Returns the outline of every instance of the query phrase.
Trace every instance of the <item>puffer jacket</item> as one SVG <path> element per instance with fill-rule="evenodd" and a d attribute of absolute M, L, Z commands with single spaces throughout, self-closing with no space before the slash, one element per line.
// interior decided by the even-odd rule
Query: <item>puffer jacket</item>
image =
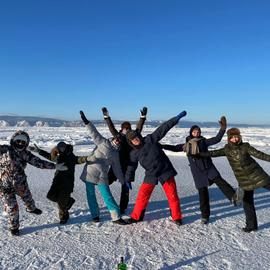
<path fill-rule="evenodd" d="M 18 133 L 22 133 L 27 134 L 28 140 L 27 146 L 29 143 L 29 138 L 28 134 L 21 131 L 17 131 L 12 137 L 9 145 L 0 145 L 0 191 L 5 192 L 6 189 L 10 189 L 12 185 L 12 182 L 18 178 L 22 177 L 26 177 L 25 173 L 25 169 L 28 163 L 38 168 L 45 169 L 55 169 L 55 164 L 41 159 L 31 153 L 30 151 L 26 150 L 18 151 L 13 145 L 13 139 Z"/>
<path fill-rule="evenodd" d="M 130 179 L 133 179 L 135 172 L 139 162 L 141 166 L 145 169 L 144 183 L 152 184 L 156 185 L 159 183 L 164 184 L 171 177 L 176 175 L 177 173 L 169 159 L 164 152 L 160 143 L 159 142 L 167 133 L 168 131 L 178 123 L 179 119 L 178 117 L 174 117 L 169 120 L 165 122 L 154 131 L 153 133 L 141 138 L 142 142 L 140 148 L 132 150 L 130 156 L 130 163 L 127 169 L 125 177 L 126 177 L 126 181 L 130 181 Z M 137 136 L 140 136 L 139 132 Z"/>
<path fill-rule="evenodd" d="M 251 156 L 266 161 L 270 161 L 270 155 L 264 153 L 258 150 L 253 147 L 248 143 L 241 142 L 238 144 L 229 143 L 225 145 L 225 147 L 217 150 L 209 151 L 209 155 L 212 157 L 226 156 L 237 180 L 241 188 L 245 190 L 253 190 L 270 184 L 270 177 L 262 168 Z"/>
<path fill-rule="evenodd" d="M 124 176 L 121 169 L 119 157 L 119 152 L 112 144 L 110 139 L 106 139 L 99 133 L 94 125 L 90 122 L 86 126 L 93 141 L 96 146 L 89 156 L 87 158 L 87 162 L 80 177 L 83 181 L 87 181 L 96 184 L 109 184 L 108 175 L 109 168 L 111 165 L 116 176 L 123 185 L 124 181 Z"/>

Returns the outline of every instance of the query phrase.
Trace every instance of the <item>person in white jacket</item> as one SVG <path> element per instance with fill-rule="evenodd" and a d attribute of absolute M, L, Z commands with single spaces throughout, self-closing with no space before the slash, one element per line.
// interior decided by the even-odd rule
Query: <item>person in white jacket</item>
<path fill-rule="evenodd" d="M 124 176 L 122 172 L 119 157 L 119 148 L 121 143 L 120 138 L 116 136 L 111 139 L 104 138 L 97 130 L 95 126 L 87 119 L 82 111 L 80 111 L 81 117 L 89 132 L 89 134 L 93 141 L 96 146 L 89 156 L 87 158 L 87 162 L 83 170 L 82 174 L 80 178 L 85 182 L 86 188 L 87 197 L 89 208 L 92 218 L 94 222 L 99 222 L 99 208 L 96 197 L 95 190 L 95 186 L 97 186 L 110 213 L 112 218 L 113 222 L 122 225 L 128 224 L 121 218 L 120 209 L 112 195 L 109 186 L 108 172 L 111 165 L 115 174 L 123 186 L 124 185 L 128 185 L 125 181 Z"/>

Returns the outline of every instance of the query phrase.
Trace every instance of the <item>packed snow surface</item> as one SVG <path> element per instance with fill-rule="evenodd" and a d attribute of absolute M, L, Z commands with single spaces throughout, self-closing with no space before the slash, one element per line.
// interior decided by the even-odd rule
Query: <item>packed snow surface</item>
<path fill-rule="evenodd" d="M 184 225 L 179 227 L 171 221 L 168 205 L 165 195 L 160 185 L 156 186 L 147 209 L 144 221 L 137 224 L 122 226 L 114 224 L 110 221 L 110 216 L 98 192 L 98 199 L 101 210 L 101 221 L 97 223 L 92 223 L 86 200 L 85 187 L 83 182 L 79 178 L 83 165 L 77 166 L 76 171 L 75 189 L 73 195 L 76 201 L 70 212 L 70 221 L 65 225 L 59 225 L 56 205 L 46 199 L 46 195 L 52 181 L 54 170 L 41 170 L 28 165 L 26 171 L 30 187 L 37 206 L 43 210 L 43 214 L 39 216 L 32 215 L 26 212 L 21 200 L 18 198 L 20 209 L 21 235 L 17 237 L 11 236 L 8 231 L 6 218 L 2 213 L 2 204 L 0 211 L 0 269 L 60 269 L 116 269 L 122 255 L 129 269 L 147 270 L 186 269 L 238 269 L 270 269 L 270 251 L 269 247 L 270 233 L 270 194 L 266 190 L 260 189 L 255 192 L 255 202 L 259 225 L 259 231 L 247 234 L 240 231 L 244 224 L 244 214 L 241 206 L 236 207 L 232 206 L 215 185 L 210 187 L 211 209 L 211 219 L 209 225 L 201 225 L 197 191 L 194 186 L 187 159 L 183 153 L 174 153 L 166 151 L 178 173 L 176 177 L 177 186 L 181 201 L 181 206 L 184 217 Z M 28 131 L 32 142 L 48 151 L 61 140 L 74 145 L 74 152 L 78 155 L 85 155 L 93 149 L 94 145 L 85 128 L 20 127 Z M 270 154 L 270 129 L 258 128 L 246 128 L 241 130 L 244 140 L 260 150 Z M 237 188 L 237 183 L 226 158 L 215 158 L 214 162 L 223 177 Z M 184 142 L 189 129 L 173 128 L 161 142 L 175 144 Z M 138 190 L 142 182 L 144 171 L 140 166 L 136 173 L 136 181 L 130 194 L 130 202 L 127 215 L 132 211 Z M 7 144 L 15 130 L 20 128 L 8 127 L 0 127 L 0 144 Z M 111 185 L 112 192 L 118 203 L 120 195 L 120 182 Z M 217 129 L 206 128 L 201 130 L 205 137 L 212 137 L 217 133 Z M 99 125 L 98 130 L 106 137 L 111 137 L 108 128 Z M 265 170 L 270 174 L 270 164 L 263 161 L 258 161 Z M 155 128 L 147 127 L 143 129 L 143 135 L 151 133 Z M 222 141 L 212 149 L 222 147 L 226 142 L 226 135 Z"/>

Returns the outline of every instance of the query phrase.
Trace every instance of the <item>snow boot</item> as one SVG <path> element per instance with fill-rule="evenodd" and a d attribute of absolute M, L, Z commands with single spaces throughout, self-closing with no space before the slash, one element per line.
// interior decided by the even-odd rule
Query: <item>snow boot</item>
<path fill-rule="evenodd" d="M 209 218 L 201 218 L 201 224 L 204 224 L 205 225 L 209 223 Z"/>
<path fill-rule="evenodd" d="M 69 219 L 69 214 L 70 213 L 66 212 L 62 215 L 61 214 L 60 220 L 60 224 L 66 224 Z"/>
<path fill-rule="evenodd" d="M 248 233 L 253 232 L 251 231 L 256 231 L 259 229 L 257 228 L 251 228 L 246 227 L 242 228 L 242 231 Z"/>
<path fill-rule="evenodd" d="M 42 214 L 42 210 L 41 210 L 37 208 L 33 209 L 35 210 L 30 210 L 26 209 L 26 211 L 32 214 L 34 214 L 38 215 Z"/>
<path fill-rule="evenodd" d="M 15 236 L 19 236 L 20 234 L 19 229 L 17 228 L 15 229 L 10 229 L 11 235 Z"/>
<path fill-rule="evenodd" d="M 120 225 L 127 225 L 130 224 L 126 222 L 128 221 L 126 221 L 121 218 L 117 220 L 114 220 L 113 223 Z"/>
<path fill-rule="evenodd" d="M 132 218 L 127 219 L 125 220 L 127 224 L 129 224 L 138 223 L 139 221 Z"/>
<path fill-rule="evenodd" d="M 173 220 L 173 221 L 176 225 L 181 226 L 183 224 L 182 219 L 177 219 L 179 220 Z"/>
<path fill-rule="evenodd" d="M 98 223 L 100 220 L 100 218 L 98 217 L 96 217 L 92 219 L 93 222 Z"/>

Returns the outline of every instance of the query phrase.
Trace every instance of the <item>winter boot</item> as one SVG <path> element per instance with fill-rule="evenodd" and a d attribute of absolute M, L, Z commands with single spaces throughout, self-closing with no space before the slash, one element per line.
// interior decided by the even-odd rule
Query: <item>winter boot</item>
<path fill-rule="evenodd" d="M 201 224 L 204 224 L 205 225 L 209 223 L 209 218 L 201 218 Z"/>
<path fill-rule="evenodd" d="M 183 224 L 182 219 L 177 219 L 179 220 L 173 220 L 173 221 L 176 225 L 181 226 Z"/>
<path fill-rule="evenodd" d="M 121 218 L 112 222 L 119 225 L 128 225 L 127 221 L 126 221 Z"/>
<path fill-rule="evenodd" d="M 17 228 L 15 229 L 10 229 L 11 235 L 15 236 L 19 236 L 20 234 L 19 229 Z"/>
<path fill-rule="evenodd" d="M 256 231 L 259 229 L 257 228 L 251 228 L 246 227 L 242 228 L 242 231 L 248 233 L 253 232 L 251 231 Z"/>
<path fill-rule="evenodd" d="M 100 220 L 100 218 L 98 217 L 96 217 L 92 219 L 93 222 L 98 223 Z"/>
<path fill-rule="evenodd" d="M 138 223 L 139 221 L 132 218 L 127 219 L 125 220 L 127 224 L 129 224 Z"/>
<path fill-rule="evenodd" d="M 35 210 L 30 210 L 26 209 L 26 211 L 32 214 L 34 214 L 38 215 L 42 214 L 42 210 L 41 210 L 37 208 L 33 209 Z"/>
<path fill-rule="evenodd" d="M 60 220 L 60 224 L 66 224 L 69 218 L 69 212 L 68 211 L 64 212 L 62 215 L 61 213 Z"/>

